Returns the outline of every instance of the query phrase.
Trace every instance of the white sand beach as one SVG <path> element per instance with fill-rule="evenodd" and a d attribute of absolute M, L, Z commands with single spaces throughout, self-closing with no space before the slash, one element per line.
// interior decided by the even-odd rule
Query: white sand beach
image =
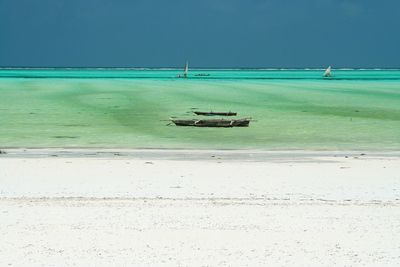
<path fill-rule="evenodd" d="M 138 150 L 6 149 L 7 154 L 0 155 L 0 266 L 266 266 L 396 266 L 400 264 L 400 154 L 395 152 L 275 151 Z"/>

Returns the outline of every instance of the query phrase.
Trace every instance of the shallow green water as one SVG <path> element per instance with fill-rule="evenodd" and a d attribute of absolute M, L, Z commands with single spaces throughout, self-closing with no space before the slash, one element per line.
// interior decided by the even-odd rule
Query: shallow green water
<path fill-rule="evenodd" d="M 204 70 L 192 71 L 189 80 L 173 78 L 180 72 L 175 70 L 57 70 L 0 70 L 0 147 L 98 147 L 151 148 L 252 148 L 269 149 L 347 149 L 400 150 L 400 71 L 370 70 L 348 70 L 336 71 L 333 79 L 325 80 L 321 78 L 321 71 L 279 70 Z M 166 126 L 168 117 L 190 118 L 195 117 L 191 112 L 192 108 L 207 111 L 237 111 L 239 117 L 251 117 L 256 120 L 247 128 L 216 129 Z M 199 73 L 209 73 L 207 77 L 193 76 Z"/>

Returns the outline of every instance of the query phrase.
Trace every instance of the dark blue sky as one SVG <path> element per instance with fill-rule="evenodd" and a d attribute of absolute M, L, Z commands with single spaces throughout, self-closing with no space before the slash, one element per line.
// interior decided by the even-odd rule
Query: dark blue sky
<path fill-rule="evenodd" d="M 0 66 L 73 66 L 77 67 L 90 66 L 120 67 L 139 66 L 155 67 L 181 66 L 187 58 L 192 66 L 203 67 L 322 67 L 328 65 L 339 67 L 400 67 L 400 0 L 195 0 L 0 0 Z"/>

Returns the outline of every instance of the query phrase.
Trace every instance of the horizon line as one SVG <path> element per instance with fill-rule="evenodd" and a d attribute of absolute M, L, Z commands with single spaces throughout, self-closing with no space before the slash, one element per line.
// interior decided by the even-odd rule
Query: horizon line
<path fill-rule="evenodd" d="M 42 70 L 49 69 L 116 69 L 151 70 L 177 70 L 185 68 L 181 66 L 161 66 L 155 67 L 139 66 L 123 66 L 114 66 L 110 67 L 106 66 L 0 66 L 0 70 L 15 69 L 39 69 L 37 70 L 44 69 Z M 194 66 L 189 69 L 200 70 L 322 70 L 327 68 L 329 66 L 315 67 L 237 67 L 239 66 L 231 67 L 228 66 L 224 67 L 204 67 Z M 341 70 L 400 70 L 400 67 L 346 67 L 340 66 L 338 67 L 332 67 L 332 69 Z"/>

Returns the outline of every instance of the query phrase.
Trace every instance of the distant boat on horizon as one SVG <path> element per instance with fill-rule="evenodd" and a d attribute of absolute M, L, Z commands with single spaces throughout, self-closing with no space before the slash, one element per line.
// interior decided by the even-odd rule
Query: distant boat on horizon
<path fill-rule="evenodd" d="M 188 78 L 188 69 L 189 69 L 188 65 L 188 61 L 187 60 L 184 68 L 184 70 L 183 75 L 177 75 L 178 78 Z"/>
<path fill-rule="evenodd" d="M 183 77 L 186 78 L 187 78 L 188 74 L 188 62 L 187 60 L 185 65 Z"/>
<path fill-rule="evenodd" d="M 331 77 L 332 75 L 331 66 L 329 66 L 325 71 L 323 75 L 323 77 Z"/>

